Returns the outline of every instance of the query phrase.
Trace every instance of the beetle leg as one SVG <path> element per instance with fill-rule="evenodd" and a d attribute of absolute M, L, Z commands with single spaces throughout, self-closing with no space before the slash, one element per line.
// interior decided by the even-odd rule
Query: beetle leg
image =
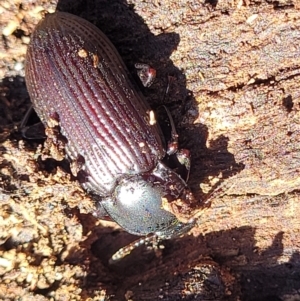
<path fill-rule="evenodd" d="M 33 140 L 45 139 L 46 137 L 45 133 L 45 129 L 42 123 L 40 122 L 29 126 L 28 126 L 21 128 L 20 129 L 22 137 L 26 139 L 35 139 Z"/>
<path fill-rule="evenodd" d="M 45 129 L 42 123 L 40 122 L 37 123 L 29 126 L 26 126 L 30 117 L 34 111 L 33 107 L 31 106 L 30 106 L 23 118 L 19 127 L 19 129 L 23 138 L 28 139 L 45 139 L 46 137 L 45 133 Z"/>
<path fill-rule="evenodd" d="M 149 64 L 140 63 L 136 63 L 135 66 L 136 70 L 137 68 L 137 73 L 144 87 L 150 87 L 154 81 L 156 76 L 156 70 L 148 65 Z"/>
<path fill-rule="evenodd" d="M 60 161 L 65 158 L 65 148 L 67 143 L 67 139 L 61 134 L 59 124 L 59 116 L 55 113 L 51 114 L 50 118 L 48 119 L 46 128 L 41 122 L 39 122 L 29 126 L 26 126 L 31 116 L 31 114 L 35 112 L 32 106 L 30 106 L 22 120 L 19 129 L 24 139 L 46 139 L 44 144 L 45 148 L 49 150 L 50 154 L 55 160 Z"/>
<path fill-rule="evenodd" d="M 137 73 L 144 87 L 150 87 L 152 84 L 156 76 L 156 70 L 149 65 L 147 64 L 141 63 L 137 63 L 136 62 L 135 67 L 137 69 Z M 178 148 L 178 134 L 177 134 L 174 122 L 170 112 L 166 106 L 162 105 L 161 107 L 164 108 L 166 115 L 167 113 L 168 122 L 170 127 L 171 135 L 170 139 L 167 143 L 167 155 L 171 155 L 177 152 Z M 168 84 L 165 92 L 164 99 L 168 93 L 171 79 L 170 75 L 168 78 Z M 151 119 L 151 114 L 150 116 L 150 121 Z M 153 112 L 152 110 L 150 113 Z"/>
<path fill-rule="evenodd" d="M 183 179 L 186 183 L 188 181 L 190 172 L 191 158 L 189 150 L 185 149 L 180 149 L 172 156 L 176 157 L 176 162 L 177 160 L 179 164 L 177 166 L 175 170 Z"/>
<path fill-rule="evenodd" d="M 21 122 L 20 127 L 21 129 L 25 127 L 31 114 L 33 111 L 33 107 L 31 104 L 24 116 Z"/>
<path fill-rule="evenodd" d="M 101 200 L 97 200 L 99 198 L 95 195 L 93 196 L 97 199 L 96 203 L 96 209 L 97 210 L 93 211 L 92 215 L 97 218 L 100 219 L 106 220 L 113 221 L 110 217 L 109 215 L 103 206 L 101 202 Z"/>
<path fill-rule="evenodd" d="M 170 155 L 175 154 L 178 150 L 178 135 L 175 126 L 174 121 L 171 114 L 169 110 L 166 106 L 163 105 L 162 107 L 163 107 L 166 113 L 169 120 L 171 135 L 169 142 L 168 140 L 167 150 L 167 154 Z"/>
<path fill-rule="evenodd" d="M 167 149 L 166 151 L 168 155 L 165 159 L 167 161 L 167 165 L 179 174 L 186 183 L 189 177 L 190 167 L 190 152 L 186 149 L 178 149 L 178 136 L 173 119 L 170 112 L 167 107 L 163 105 L 158 110 L 159 122 L 163 131 L 165 139 L 167 140 Z"/>

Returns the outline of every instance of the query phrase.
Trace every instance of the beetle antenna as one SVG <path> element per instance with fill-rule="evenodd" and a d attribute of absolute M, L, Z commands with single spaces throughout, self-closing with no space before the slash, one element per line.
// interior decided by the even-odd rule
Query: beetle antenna
<path fill-rule="evenodd" d="M 113 264 L 117 262 L 122 259 L 128 255 L 135 249 L 143 245 L 147 245 L 146 246 L 151 244 L 153 245 L 157 245 L 157 243 L 159 240 L 158 236 L 154 234 L 151 234 L 151 235 L 144 237 L 138 239 L 132 242 L 126 246 L 120 249 L 115 253 L 112 256 L 109 261 L 109 264 Z"/>

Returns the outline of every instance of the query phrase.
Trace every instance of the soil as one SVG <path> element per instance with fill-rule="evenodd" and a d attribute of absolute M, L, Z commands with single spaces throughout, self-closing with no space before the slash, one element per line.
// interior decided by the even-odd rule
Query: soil
<path fill-rule="evenodd" d="M 298 216 L 300 211 L 300 92 L 299 88 L 300 68 L 300 7 L 297 0 L 178 1 L 96 0 L 0 0 L 0 30 L 2 34 L 0 42 L 0 300 L 258 300 L 300 300 L 300 224 Z M 119 249 L 138 238 L 124 231 L 113 222 L 99 220 L 94 217 L 95 200 L 84 191 L 71 173 L 68 160 L 57 161 L 49 155 L 43 140 L 25 140 L 20 131 L 20 124 L 30 105 L 24 74 L 25 56 L 31 33 L 45 11 L 53 12 L 57 9 L 75 14 L 95 24 L 112 40 L 134 77 L 134 63 L 140 62 L 149 64 L 157 70 L 157 78 L 150 88 L 140 88 L 153 109 L 164 103 L 169 108 L 178 131 L 180 146 L 191 151 L 192 161 L 189 185 L 198 201 L 188 214 L 198 219 L 195 227 L 185 236 L 159 242 L 154 246 L 141 246 L 119 261 L 111 264 L 109 258 Z M 169 82 L 169 92 L 164 96 Z"/>

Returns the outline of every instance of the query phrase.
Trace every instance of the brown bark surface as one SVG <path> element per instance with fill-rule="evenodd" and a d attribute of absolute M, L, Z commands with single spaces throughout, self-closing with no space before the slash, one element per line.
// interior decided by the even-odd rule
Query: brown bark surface
<path fill-rule="evenodd" d="M 300 295 L 300 96 L 300 5 L 297 0 L 257 1 L 192 1 L 58 0 L 46 1 L 2 0 L 0 4 L 0 29 L 2 33 L 0 50 L 0 300 L 119 300 L 300 300 Z M 171 110 L 179 134 L 180 146 L 191 150 L 192 166 L 189 184 L 198 201 L 192 213 L 197 219 L 197 224 L 187 236 L 163 242 L 153 251 L 141 246 L 115 265 L 109 265 L 108 260 L 115 251 L 135 239 L 111 222 L 98 221 L 91 214 L 95 208 L 93 200 L 82 190 L 76 180 L 72 178 L 67 160 L 59 162 L 49 157 L 42 141 L 25 141 L 16 129 L 30 104 L 24 80 L 25 55 L 31 32 L 41 17 L 40 10 L 54 11 L 56 7 L 60 10 L 76 14 L 97 25 L 112 40 L 132 73 L 136 62 L 148 63 L 157 70 L 157 79 L 151 87 L 142 91 L 154 108 L 163 103 Z M 169 78 L 170 87 L 167 97 L 163 98 Z"/>

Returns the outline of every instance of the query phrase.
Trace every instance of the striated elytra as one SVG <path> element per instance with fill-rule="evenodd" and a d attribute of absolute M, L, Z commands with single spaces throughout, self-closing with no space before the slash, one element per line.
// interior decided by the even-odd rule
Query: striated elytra
<path fill-rule="evenodd" d="M 32 34 L 26 57 L 26 82 L 33 106 L 46 128 L 58 129 L 65 142 L 65 151 L 70 160 L 77 165 L 76 175 L 86 190 L 97 197 L 101 214 L 109 216 L 130 233 L 138 235 L 156 234 L 164 239 L 186 231 L 190 226 L 180 222 L 171 212 L 164 210 L 163 205 L 178 200 L 182 201 L 192 197 L 184 179 L 167 165 L 167 152 L 160 128 L 153 112 L 131 82 L 127 69 L 115 48 L 105 35 L 95 26 L 83 19 L 67 13 L 56 12 L 52 14 L 46 14 Z"/>

